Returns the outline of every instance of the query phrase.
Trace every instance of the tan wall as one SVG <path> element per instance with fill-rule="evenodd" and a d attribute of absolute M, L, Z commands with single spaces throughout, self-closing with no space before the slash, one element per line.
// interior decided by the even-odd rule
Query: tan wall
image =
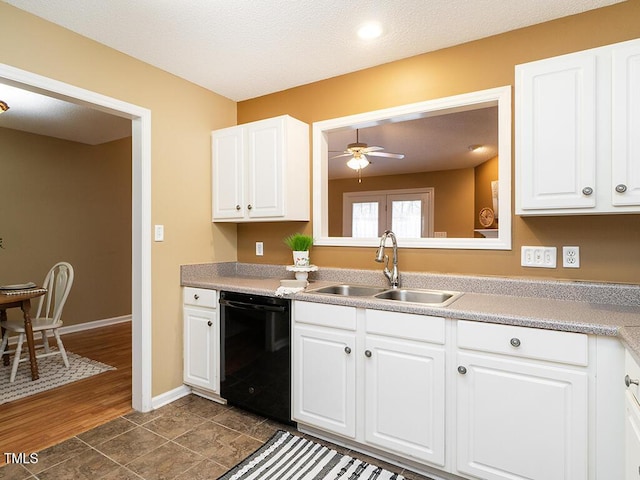
<path fill-rule="evenodd" d="M 474 173 L 473 169 L 454 170 L 383 176 L 367 177 L 359 184 L 356 179 L 340 179 L 329 182 L 329 198 L 328 209 L 331 213 L 329 221 L 329 236 L 342 236 L 342 214 L 343 194 L 347 192 L 370 191 L 434 187 L 434 231 L 441 232 L 447 232 L 448 237 L 463 238 L 473 237 L 474 197 Z"/>
<path fill-rule="evenodd" d="M 526 62 L 640 37 L 640 1 L 632 0 L 623 3 L 442 50 L 418 56 L 239 103 L 237 120 L 241 123 L 287 113 L 308 123 L 405 104 L 506 85 L 514 85 L 514 65 Z M 400 255 L 400 270 L 510 276 L 543 277 L 638 283 L 640 279 L 640 216 L 634 215 L 550 218 L 513 218 L 513 251 L 413 250 L 403 249 Z M 247 262 L 284 263 L 289 259 L 279 240 L 286 233 L 301 230 L 311 233 L 310 225 L 300 224 L 276 225 L 260 224 L 243 226 L 238 229 L 238 259 Z M 554 246 L 577 245 L 581 246 L 581 269 L 527 269 L 520 267 L 520 246 L 529 244 Z M 322 266 L 379 269 L 373 261 L 374 252 L 369 248 L 313 247 L 313 263 Z M 265 257 L 255 257 L 254 241 L 265 241 Z"/>
<path fill-rule="evenodd" d="M 0 1 L 0 16 L 3 26 L 0 32 L 0 62 L 77 86 L 150 109 L 152 128 L 152 223 L 165 225 L 165 242 L 152 244 L 152 325 L 153 365 L 152 394 L 157 395 L 182 385 L 182 340 L 181 297 L 179 270 L 180 264 L 236 260 L 236 229 L 234 225 L 219 226 L 211 224 L 210 143 L 210 130 L 236 124 L 236 104 L 230 100 L 8 5 Z"/>
<path fill-rule="evenodd" d="M 0 227 L 0 235 L 3 239 L 4 249 L 0 251 L 0 284 L 41 282 L 50 268 L 60 260 L 73 264 L 75 277 L 73 288 L 65 306 L 63 318 L 66 326 L 131 314 L 131 138 L 93 146 L 8 129 L 0 128 L 0 143 L 2 147 L 0 187 L 0 205 L 4 205 Z M 13 309 L 8 312 L 11 318 L 16 318 L 20 312 Z"/>

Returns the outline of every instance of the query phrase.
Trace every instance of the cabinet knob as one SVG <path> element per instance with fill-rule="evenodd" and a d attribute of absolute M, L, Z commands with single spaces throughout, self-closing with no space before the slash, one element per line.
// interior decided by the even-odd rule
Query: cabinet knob
<path fill-rule="evenodd" d="M 463 375 L 467 373 L 467 369 L 463 366 L 458 366 L 457 370 L 458 372 L 459 373 Z"/>
<path fill-rule="evenodd" d="M 194 299 L 197 300 L 200 298 L 198 294 L 194 294 Z"/>
<path fill-rule="evenodd" d="M 208 321 L 207 324 L 210 328 L 213 324 L 212 321 Z"/>
<path fill-rule="evenodd" d="M 627 188 L 627 186 L 623 184 L 620 184 L 615 187 L 616 192 L 621 193 L 622 193 L 626 192 Z"/>
<path fill-rule="evenodd" d="M 369 358 L 372 356 L 372 352 L 368 350 L 365 351 L 365 356 Z"/>
<path fill-rule="evenodd" d="M 346 354 L 350 354 L 351 352 L 351 348 L 347 346 L 345 346 L 344 350 Z"/>
<path fill-rule="evenodd" d="M 252 205 L 250 204 L 247 206 L 248 210 L 252 210 Z"/>
<path fill-rule="evenodd" d="M 236 205 L 235 209 L 238 211 L 242 208 L 241 207 L 240 205 Z"/>
<path fill-rule="evenodd" d="M 625 384 L 628 388 L 629 387 L 633 384 L 634 385 L 640 386 L 640 380 L 636 379 L 632 379 L 629 375 L 626 375 L 625 378 Z"/>
<path fill-rule="evenodd" d="M 593 192 L 593 188 L 589 187 L 585 187 L 582 189 L 582 193 L 587 196 L 591 195 Z"/>
<path fill-rule="evenodd" d="M 521 345 L 521 341 L 517 338 L 512 338 L 510 341 L 510 343 L 512 346 L 517 348 L 518 347 Z"/>

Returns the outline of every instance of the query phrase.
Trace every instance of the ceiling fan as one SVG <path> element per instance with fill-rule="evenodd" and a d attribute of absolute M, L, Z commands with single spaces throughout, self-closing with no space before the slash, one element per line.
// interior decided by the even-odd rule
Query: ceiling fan
<path fill-rule="evenodd" d="M 346 149 L 342 154 L 331 157 L 333 159 L 343 157 L 353 157 L 347 162 L 347 166 L 355 170 L 360 170 L 371 164 L 367 158 L 366 155 L 400 159 L 404 158 L 403 154 L 388 153 L 380 151 L 384 147 L 374 146 L 368 146 L 368 144 L 359 142 L 359 129 L 356 129 L 356 142 L 348 144 Z"/>

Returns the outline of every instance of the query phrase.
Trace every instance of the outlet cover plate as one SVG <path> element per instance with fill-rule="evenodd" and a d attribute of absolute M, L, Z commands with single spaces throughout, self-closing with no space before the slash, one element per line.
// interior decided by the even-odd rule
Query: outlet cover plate
<path fill-rule="evenodd" d="M 556 268 L 557 264 L 557 247 L 531 246 L 521 246 L 521 266 L 526 267 L 549 268 Z"/>

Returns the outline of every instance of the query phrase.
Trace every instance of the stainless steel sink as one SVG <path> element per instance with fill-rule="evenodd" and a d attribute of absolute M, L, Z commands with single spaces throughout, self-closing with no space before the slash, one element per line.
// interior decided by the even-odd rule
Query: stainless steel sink
<path fill-rule="evenodd" d="M 462 292 L 456 292 L 433 290 L 407 289 L 391 289 L 375 294 L 374 297 L 379 299 L 422 304 L 433 306 L 447 306 L 461 296 Z"/>
<path fill-rule="evenodd" d="M 383 287 L 366 286 L 360 285 L 341 284 L 339 285 L 333 285 L 317 289 L 310 292 L 311 293 L 329 294 L 333 295 L 348 296 L 371 296 L 384 291 L 387 289 Z"/>
<path fill-rule="evenodd" d="M 386 287 L 379 287 L 363 285 L 341 284 L 324 287 L 309 291 L 309 293 L 344 296 L 371 297 L 382 300 L 388 300 L 400 302 L 415 303 L 432 306 L 443 307 L 450 304 L 462 295 L 462 292 L 398 288 L 400 289 L 390 289 Z"/>

